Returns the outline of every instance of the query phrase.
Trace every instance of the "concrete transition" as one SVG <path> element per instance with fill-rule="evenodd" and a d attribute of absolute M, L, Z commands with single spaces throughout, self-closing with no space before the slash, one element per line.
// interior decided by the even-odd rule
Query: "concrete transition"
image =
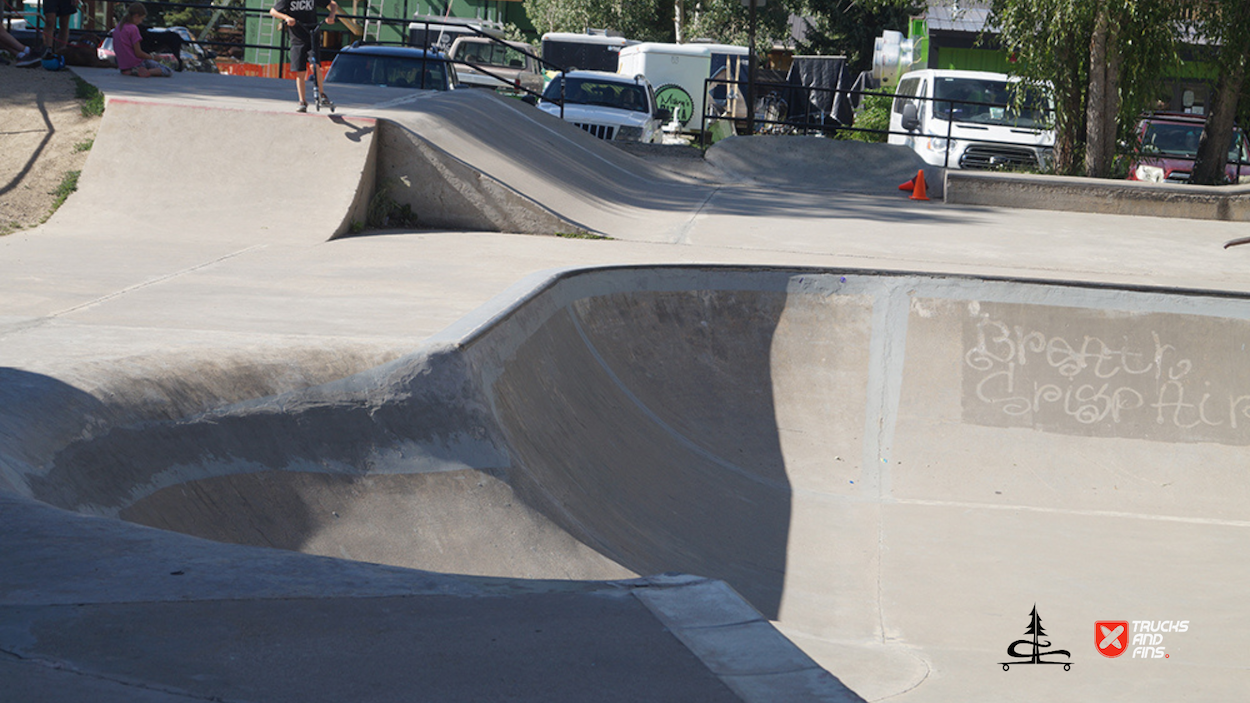
<path fill-rule="evenodd" d="M 382 595 L 493 593 L 517 586 L 269 555 L 86 519 L 53 518 L 48 505 L 223 541 L 486 576 L 602 578 L 679 570 L 721 580 L 867 698 L 916 692 L 918 699 L 956 699 L 1005 681 L 995 662 L 1026 664 L 1003 653 L 1023 635 L 1035 603 L 1070 678 L 1091 695 L 1121 701 L 1126 691 L 1230 697 L 1247 683 L 1236 651 L 1249 639 L 1240 624 L 1211 614 L 1241 612 L 1246 492 L 1237 477 L 1250 423 L 1250 376 L 1239 361 L 1250 338 L 1250 302 L 1240 298 L 853 271 L 676 268 L 572 271 L 534 282 L 439 336 L 414 355 L 339 382 L 176 420 L 111 424 L 109 407 L 50 381 L 8 371 L 6 408 L 59 398 L 37 427 L 6 424 L 4 478 L 15 496 L 5 498 L 5 533 L 84 542 L 83 561 L 102 571 L 93 584 L 63 582 L 64 606 L 8 607 L 5 649 L 25 660 L 67 661 L 120 681 L 159 675 L 164 685 L 205 695 L 233 696 L 224 670 L 203 679 L 153 662 L 117 662 L 92 648 L 139 591 L 156 589 L 187 628 L 209 627 L 203 597 L 225 598 L 248 569 L 247 588 L 291 599 L 316 588 Z M 1189 621 L 1188 631 L 1161 636 L 1171 661 L 1142 661 L 1134 651 L 1119 668 L 1106 665 L 1085 640 L 1101 620 Z M 792 651 L 776 669 L 709 668 L 738 693 L 782 679 L 834 701 L 836 684 Z M 614 598 L 670 598 L 646 582 L 571 589 Z M 1018 678 L 1007 688 L 1028 699 L 1056 685 L 1050 678 Z M 205 645 L 224 656 L 240 633 L 209 628 Z M 740 614 L 718 621 L 766 636 L 767 622 Z M 570 588 L 533 585 L 534 600 L 567 598 Z M 524 629 L 545 611 L 509 601 Z M 400 600 L 429 617 L 455 607 Z M 77 607 L 88 591 L 105 602 Z M 150 583 L 135 574 L 142 553 Z M 708 581 L 676 585 L 715 590 Z"/>
<path fill-rule="evenodd" d="M 562 269 L 532 276 L 403 357 L 361 373 L 291 391 L 276 367 L 219 368 L 212 379 L 121 376 L 88 391 L 51 376 L 6 366 L 0 373 L 0 700 L 639 700 L 707 701 L 1046 700 L 1236 699 L 1250 684 L 1241 655 L 1250 645 L 1242 585 L 1250 578 L 1245 458 L 1250 439 L 1250 301 L 1244 295 L 851 269 L 676 265 Z M 328 119 L 111 103 L 78 196 L 39 235 L 71 239 L 102 202 L 135 213 L 122 229 L 196 236 L 224 226 L 241 238 L 339 236 L 361 215 L 378 176 L 393 196 L 483 227 L 615 231 L 639 224 L 678 231 L 720 185 L 668 173 L 531 114 L 451 119 L 486 98 L 431 99 L 400 120 Z M 241 168 L 208 158 L 196 183 L 162 201 L 118 179 L 171 142 L 133 140 L 186 118 L 203 120 L 205 145 L 229 143 L 257 119 L 275 141 Z M 300 190 L 298 174 L 334 158 L 330 197 Z M 730 142 L 715 159 L 723 176 L 752 158 Z M 532 125 L 507 133 L 508 119 Z"/>

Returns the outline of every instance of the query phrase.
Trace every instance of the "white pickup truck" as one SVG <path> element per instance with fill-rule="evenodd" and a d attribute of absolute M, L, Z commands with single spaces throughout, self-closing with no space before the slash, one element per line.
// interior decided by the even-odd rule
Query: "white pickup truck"
<path fill-rule="evenodd" d="M 630 141 L 660 144 L 663 140 L 661 125 L 672 117 L 668 110 L 658 107 L 653 88 L 643 76 L 628 77 L 624 75 L 599 71 L 571 71 L 555 76 L 547 86 L 537 108 L 557 117 L 561 115 L 560 101 L 563 100 L 563 119 L 574 124 L 596 137 L 609 141 Z"/>
<path fill-rule="evenodd" d="M 906 73 L 900 79 L 891 111 L 888 143 L 909 146 L 931 165 L 956 169 L 1037 169 L 1045 167 L 1053 155 L 1054 133 L 1050 128 L 1048 99 L 1035 91 L 1027 94 L 1019 109 L 1013 105 L 1012 81 L 1018 80 L 1004 74 L 974 71 L 927 69 Z"/>

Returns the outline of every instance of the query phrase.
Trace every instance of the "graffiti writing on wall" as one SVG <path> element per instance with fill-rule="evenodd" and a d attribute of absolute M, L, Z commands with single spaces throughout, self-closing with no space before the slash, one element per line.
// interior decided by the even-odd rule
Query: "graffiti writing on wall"
<path fill-rule="evenodd" d="M 965 419 L 981 424 L 1016 426 L 1110 436 L 1131 436 L 1176 441 L 1217 441 L 1250 444 L 1250 369 L 1245 369 L 1247 331 L 1244 321 L 1168 314 L 1116 315 L 1087 310 L 1048 308 L 1029 311 L 1028 306 L 1007 306 L 988 312 L 982 304 L 964 325 L 963 388 Z"/>

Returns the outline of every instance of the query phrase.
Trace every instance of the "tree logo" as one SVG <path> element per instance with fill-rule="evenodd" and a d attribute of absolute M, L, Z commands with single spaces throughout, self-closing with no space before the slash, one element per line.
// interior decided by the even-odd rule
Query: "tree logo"
<path fill-rule="evenodd" d="M 1032 639 L 1023 639 L 1017 640 L 1010 645 L 1007 650 L 1008 655 L 1024 661 L 1000 662 L 1004 671 L 1008 671 L 1012 664 L 1062 664 L 1065 671 L 1070 670 L 1071 662 L 1047 661 L 1043 658 L 1050 656 L 1057 657 L 1062 656 L 1070 659 L 1070 652 L 1066 650 L 1058 650 L 1042 651 L 1047 647 L 1051 647 L 1051 642 L 1040 639 L 1047 636 L 1041 625 L 1041 620 L 1035 605 L 1030 614 L 1030 624 L 1025 631 L 1025 635 L 1032 635 Z M 1022 647 L 1027 650 L 1031 647 L 1031 651 L 1016 652 L 1018 647 Z"/>
<path fill-rule="evenodd" d="M 1096 647 L 1100 654 L 1106 657 L 1113 658 L 1121 656 L 1127 649 L 1129 638 L 1129 623 L 1125 621 L 1096 621 L 1095 626 L 1095 637 Z"/>
<path fill-rule="evenodd" d="M 674 84 L 665 84 L 655 92 L 657 105 L 662 108 L 668 109 L 673 116 L 684 126 L 690 121 L 694 111 L 694 102 L 689 93 L 681 86 Z"/>

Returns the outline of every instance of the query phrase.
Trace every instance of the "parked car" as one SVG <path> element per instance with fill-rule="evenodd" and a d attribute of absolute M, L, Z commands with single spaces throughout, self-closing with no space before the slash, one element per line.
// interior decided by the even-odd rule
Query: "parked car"
<path fill-rule="evenodd" d="M 467 63 L 457 63 L 457 73 L 461 85 L 472 87 L 483 87 L 492 89 L 521 87 L 537 93 L 542 91 L 544 81 L 538 60 L 531 55 L 532 51 L 528 45 L 520 42 L 493 41 L 489 38 L 478 36 L 462 36 L 454 40 L 448 55 L 454 61 Z M 479 65 L 491 73 L 504 79 L 500 80 L 474 68 Z"/>
<path fill-rule="evenodd" d="M 407 47 L 354 44 L 341 50 L 334 59 L 325 77 L 325 83 L 373 85 L 387 87 L 446 91 L 457 87 L 457 74 L 444 53 Z"/>
<path fill-rule="evenodd" d="M 888 143 L 909 146 L 929 164 L 955 169 L 1039 168 L 1048 165 L 1053 153 L 1054 133 L 1049 127 L 1047 97 L 1028 93 L 1021 109 L 1012 108 L 1011 78 L 1005 74 L 976 71 L 925 69 L 904 74 L 900 79 L 891 111 Z"/>
<path fill-rule="evenodd" d="M 1182 113 L 1159 113 L 1146 115 L 1139 124 L 1138 133 L 1141 158 L 1131 166 L 1128 179 L 1149 182 L 1189 182 L 1205 123 L 1205 116 Z M 1250 182 L 1250 146 L 1244 133 L 1237 129 L 1229 149 L 1226 176 L 1229 183 Z"/>
<path fill-rule="evenodd" d="M 571 71 L 554 77 L 544 91 L 538 107 L 551 115 L 560 116 L 562 91 L 564 100 L 563 119 L 572 123 L 600 139 L 608 140 L 660 143 L 663 138 L 661 125 L 671 118 L 671 114 L 657 106 L 653 88 L 643 76 L 630 77 L 619 74 L 596 71 Z"/>
<path fill-rule="evenodd" d="M 416 15 L 408 26 L 409 30 L 408 44 L 413 47 L 435 49 L 448 54 L 455 39 L 462 36 L 477 36 L 482 33 L 502 39 L 505 35 L 503 25 L 495 22 L 429 15 Z"/>

